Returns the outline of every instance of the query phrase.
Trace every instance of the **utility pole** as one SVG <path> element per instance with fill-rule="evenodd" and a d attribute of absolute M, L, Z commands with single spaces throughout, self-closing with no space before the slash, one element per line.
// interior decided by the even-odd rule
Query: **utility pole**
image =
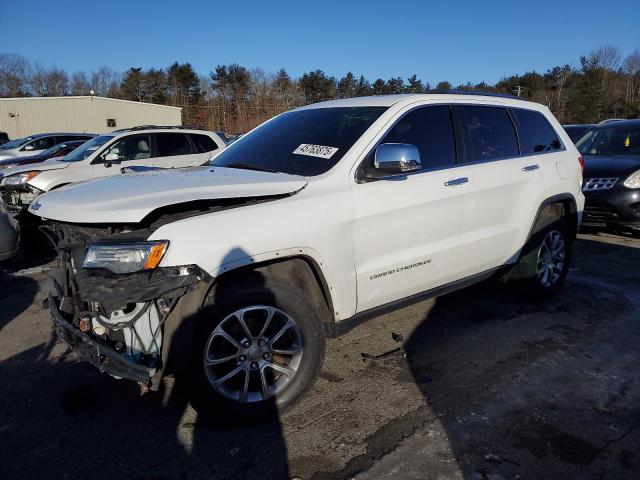
<path fill-rule="evenodd" d="M 518 85 L 513 91 L 516 95 L 516 96 L 520 97 L 524 89 L 523 87 Z"/>

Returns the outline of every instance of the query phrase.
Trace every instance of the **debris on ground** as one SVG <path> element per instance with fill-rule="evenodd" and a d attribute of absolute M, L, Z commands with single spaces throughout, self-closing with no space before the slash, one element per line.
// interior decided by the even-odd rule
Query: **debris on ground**
<path fill-rule="evenodd" d="M 403 343 L 404 341 L 404 336 L 400 333 L 392 332 L 391 335 L 393 340 L 398 343 Z"/>
<path fill-rule="evenodd" d="M 363 352 L 361 354 L 363 361 L 370 360 L 385 360 L 391 358 L 402 357 L 406 357 L 406 354 L 402 348 L 399 347 L 379 355 L 374 355 Z"/>

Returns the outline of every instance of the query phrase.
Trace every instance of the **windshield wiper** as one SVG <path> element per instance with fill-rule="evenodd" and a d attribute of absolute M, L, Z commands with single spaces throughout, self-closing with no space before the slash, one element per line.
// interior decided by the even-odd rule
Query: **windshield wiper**
<path fill-rule="evenodd" d="M 249 170 L 266 172 L 275 173 L 279 173 L 274 170 L 269 169 L 261 167 L 249 163 L 237 162 L 235 163 L 231 163 L 226 165 L 222 165 L 219 167 L 228 168 L 233 168 Z M 215 167 L 215 163 L 213 163 L 212 166 Z"/>

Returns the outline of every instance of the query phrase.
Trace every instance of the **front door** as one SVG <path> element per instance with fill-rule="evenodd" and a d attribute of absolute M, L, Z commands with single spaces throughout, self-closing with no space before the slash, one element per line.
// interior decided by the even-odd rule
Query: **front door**
<path fill-rule="evenodd" d="M 466 262 L 465 246 L 468 240 L 462 225 L 460 196 L 464 189 L 459 189 L 471 173 L 468 167 L 456 165 L 455 139 L 450 107 L 446 105 L 417 107 L 405 114 L 388 132 L 380 143 L 403 143 L 415 145 L 420 153 L 422 166 L 420 171 L 404 176 L 366 181 L 363 177 L 353 185 L 355 212 L 354 240 L 357 287 L 357 311 L 362 311 L 454 281 Z M 373 153 L 365 159 L 364 170 L 373 162 Z"/>
<path fill-rule="evenodd" d="M 154 165 L 151 153 L 151 135 L 147 133 L 143 134 L 135 134 L 126 136 L 119 139 L 105 149 L 92 166 L 94 177 L 102 177 L 116 175 L 120 174 L 120 169 L 124 167 L 135 166 L 152 166 Z M 117 160 L 110 161 L 106 160 L 108 155 L 117 155 Z"/>

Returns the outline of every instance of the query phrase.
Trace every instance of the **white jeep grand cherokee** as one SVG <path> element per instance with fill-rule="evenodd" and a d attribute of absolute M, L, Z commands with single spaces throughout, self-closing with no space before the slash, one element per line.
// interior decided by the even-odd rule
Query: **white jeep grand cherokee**
<path fill-rule="evenodd" d="M 225 142 L 214 132 L 187 129 L 182 127 L 161 127 L 143 126 L 120 130 L 94 137 L 64 157 L 52 159 L 36 165 L 26 165 L 2 172 L 4 176 L 0 175 L 0 193 L 11 211 L 18 212 L 27 207 L 40 193 L 49 191 L 68 184 L 120 174 L 120 167 L 137 166 L 168 168 L 177 168 L 204 164 L 215 153 L 226 146 Z"/>
<path fill-rule="evenodd" d="M 209 166 L 172 172 L 148 172 L 86 182 L 40 196 L 29 210 L 45 219 L 62 259 L 49 304 L 57 331 L 80 355 L 103 371 L 156 389 L 163 374 L 183 374 L 197 408 L 254 415 L 293 404 L 314 382 L 323 362 L 326 336 L 339 335 L 360 320 L 406 301 L 441 294 L 496 275 L 518 279 L 529 293 L 542 297 L 555 292 L 567 276 L 573 243 L 583 209 L 581 157 L 560 125 L 544 106 L 516 99 L 478 95 L 430 94 L 360 98 L 315 104 L 276 116 L 230 146 Z"/>

